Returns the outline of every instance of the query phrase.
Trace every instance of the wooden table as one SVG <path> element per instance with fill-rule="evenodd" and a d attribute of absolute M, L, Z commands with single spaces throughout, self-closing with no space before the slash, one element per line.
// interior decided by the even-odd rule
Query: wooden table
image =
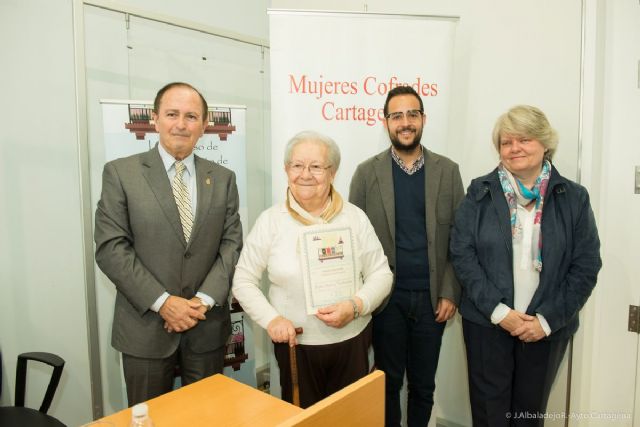
<path fill-rule="evenodd" d="M 243 427 L 248 426 L 274 426 L 304 411 L 303 410 L 279 399 L 222 375 L 218 374 L 153 399 L 148 401 L 150 415 L 156 427 L 207 426 Z M 99 421 L 108 421 L 116 427 L 128 427 L 131 420 L 131 407 L 103 418 Z"/>

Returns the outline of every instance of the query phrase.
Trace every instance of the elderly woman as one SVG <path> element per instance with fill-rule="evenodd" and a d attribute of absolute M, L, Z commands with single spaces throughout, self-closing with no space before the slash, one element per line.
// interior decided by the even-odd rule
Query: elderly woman
<path fill-rule="evenodd" d="M 284 165 L 288 180 L 286 202 L 277 204 L 261 214 L 247 237 L 235 272 L 232 293 L 252 319 L 266 330 L 274 343 L 274 351 L 280 370 L 283 399 L 292 402 L 292 392 L 289 359 L 289 346 L 296 346 L 301 407 L 307 407 L 362 377 L 368 373 L 368 350 L 371 339 L 371 312 L 378 307 L 390 291 L 392 276 L 380 243 L 367 217 L 359 208 L 343 200 L 332 184 L 340 163 L 340 152 L 334 141 L 316 132 L 306 131 L 293 136 L 286 147 Z M 307 262 L 303 245 L 304 233 L 312 227 L 322 230 L 323 225 L 329 228 L 349 229 L 352 237 L 356 280 L 353 293 L 318 309 L 316 314 L 308 314 L 303 278 L 303 261 Z M 260 278 L 266 268 L 270 284 L 267 298 L 259 288 Z M 303 327 L 303 334 L 296 337 L 295 327 Z"/>
<path fill-rule="evenodd" d="M 511 109 L 497 120 L 493 133 L 493 142 L 501 160 L 498 167 L 490 173 L 472 181 L 465 199 L 457 210 L 450 245 L 452 261 L 463 290 L 460 310 L 467 353 L 470 396 L 474 426 L 543 425 L 545 410 L 551 387 L 570 338 L 578 328 L 578 313 L 592 292 L 601 266 L 599 237 L 586 189 L 560 175 L 551 162 L 557 146 L 557 137 L 543 112 L 533 106 L 521 105 Z"/>

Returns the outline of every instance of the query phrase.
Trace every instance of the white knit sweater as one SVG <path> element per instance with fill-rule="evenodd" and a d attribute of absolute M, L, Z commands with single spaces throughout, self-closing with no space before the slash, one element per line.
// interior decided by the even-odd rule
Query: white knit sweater
<path fill-rule="evenodd" d="M 355 295 L 363 300 L 362 315 L 341 328 L 327 326 L 313 315 L 306 315 L 304 288 L 298 248 L 298 235 L 306 227 L 292 218 L 284 203 L 277 204 L 261 214 L 246 239 L 234 276 L 232 292 L 247 314 L 265 330 L 270 321 L 280 315 L 292 321 L 295 326 L 303 327 L 304 331 L 298 338 L 299 344 L 318 345 L 340 342 L 358 335 L 370 321 L 372 311 L 379 306 L 390 291 L 393 277 L 381 245 L 367 216 L 355 205 L 345 202 L 342 211 L 331 221 L 331 225 L 350 227 L 355 238 L 363 281 Z M 266 269 L 268 273 L 269 284 L 268 299 L 260 288 L 260 278 Z"/>

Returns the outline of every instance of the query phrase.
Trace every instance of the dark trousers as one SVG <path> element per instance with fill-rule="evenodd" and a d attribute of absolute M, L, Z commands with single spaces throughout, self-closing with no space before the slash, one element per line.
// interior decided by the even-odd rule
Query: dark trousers
<path fill-rule="evenodd" d="M 355 337 L 338 343 L 323 345 L 299 345 L 295 347 L 298 372 L 298 379 L 300 399 L 300 407 L 306 408 L 336 392 L 367 375 L 369 371 L 368 350 L 371 344 L 371 328 L 369 324 L 362 332 Z M 289 345 L 285 343 L 274 343 L 274 352 L 280 371 L 280 382 L 283 400 L 293 403 L 293 393 L 289 352 Z"/>
<path fill-rule="evenodd" d="M 373 322 L 373 342 L 376 366 L 386 373 L 385 400 L 385 426 L 401 426 L 400 393 L 406 372 L 408 383 L 407 421 L 409 427 L 426 426 L 431 416 L 435 386 L 435 377 L 445 323 L 436 323 L 429 291 L 407 291 L 395 288 L 387 305 L 382 312 L 375 316 Z"/>
<path fill-rule="evenodd" d="M 567 346 L 569 339 L 553 340 L 544 340 L 532 343 L 525 343 L 500 328 L 482 326 L 463 319 L 463 331 L 467 354 L 470 397 L 473 422 L 473 427 L 528 426 L 544 426 L 544 414 L 552 385 Z"/>
<path fill-rule="evenodd" d="M 129 407 L 148 400 L 173 390 L 175 367 L 179 365 L 182 385 L 187 385 L 217 373 L 223 373 L 225 345 L 211 352 L 201 353 L 195 353 L 189 350 L 187 346 L 181 344 L 180 348 L 169 357 L 159 359 L 141 358 L 122 353 L 124 377 L 126 385 Z"/>

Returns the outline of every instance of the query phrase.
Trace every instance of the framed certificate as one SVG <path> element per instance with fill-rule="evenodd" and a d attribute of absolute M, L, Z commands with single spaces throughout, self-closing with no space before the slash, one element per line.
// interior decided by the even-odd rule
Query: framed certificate
<path fill-rule="evenodd" d="M 358 266 L 355 243 L 353 233 L 350 227 L 337 227 L 329 225 L 319 225 L 305 228 L 300 235 L 301 260 L 306 301 L 306 309 L 308 314 L 316 314 L 319 308 L 350 298 L 357 291 Z"/>

